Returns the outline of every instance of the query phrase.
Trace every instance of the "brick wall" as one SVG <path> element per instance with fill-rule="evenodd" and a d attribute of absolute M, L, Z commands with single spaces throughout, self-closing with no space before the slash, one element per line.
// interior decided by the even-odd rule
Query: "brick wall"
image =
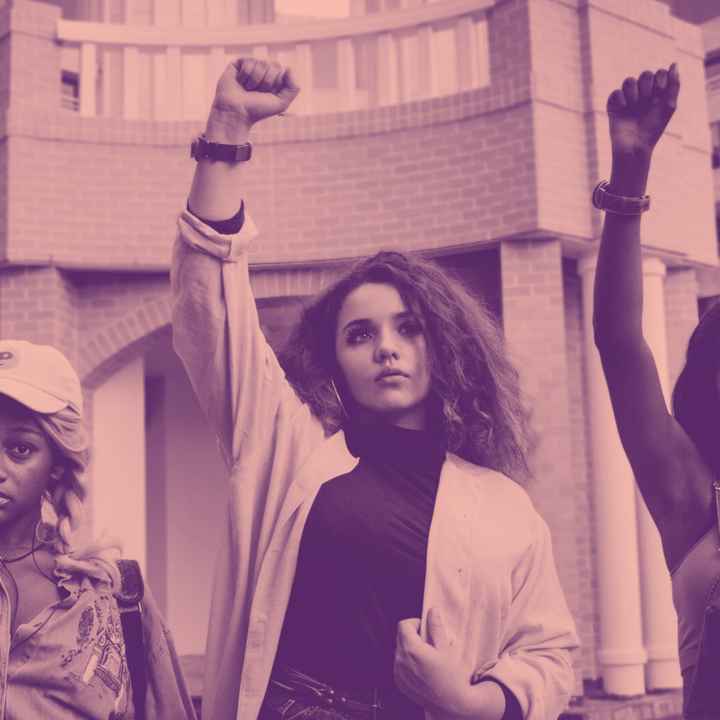
<path fill-rule="evenodd" d="M 557 239 L 533 241 L 508 241 L 502 243 L 500 253 L 503 303 L 503 325 L 509 348 L 521 375 L 522 387 L 531 408 L 533 425 L 538 437 L 538 444 L 532 458 L 533 478 L 528 489 L 539 511 L 547 521 L 552 532 L 554 553 L 560 577 L 571 612 L 577 617 L 584 607 L 587 590 L 581 582 L 576 545 L 579 524 L 586 519 L 577 515 L 577 486 L 573 470 L 568 363 L 561 247 Z M 582 694 L 579 674 L 576 692 Z"/>
<path fill-rule="evenodd" d="M 56 22 L 60 15 L 59 8 L 40 2 L 25 2 L 12 3 L 6 8 L 5 23 L 0 20 L 0 28 L 4 24 L 10 34 L 10 44 L 9 61 L 11 106 L 20 105 L 33 109 L 43 121 L 46 120 L 48 109 L 59 108 L 61 91 L 60 78 L 60 47 L 56 40 Z M 5 33 L 0 29 L 0 38 Z"/>
<path fill-rule="evenodd" d="M 359 138 L 338 138 L 317 142 L 260 144 L 247 171 L 246 199 L 263 235 L 252 256 L 258 262 L 323 259 L 364 254 L 390 244 L 407 248 L 433 248 L 485 242 L 498 236 L 531 230 L 534 226 L 533 174 L 529 156 L 531 128 L 529 106 L 444 124 L 441 128 L 425 126 Z M 183 207 L 193 168 L 184 148 L 142 147 L 74 142 L 49 142 L 19 136 L 10 138 L 10 160 L 9 255 L 15 262 L 43 262 L 52 256 L 56 262 L 73 266 L 166 268 L 176 212 Z M 513 192 L 505 192 L 512 177 Z"/>
<path fill-rule="evenodd" d="M 523 0 L 508 0 L 495 7 L 490 15 L 491 87 L 443 98 L 339 115 L 275 119 L 256 128 L 256 156 L 247 169 L 246 197 L 264 235 L 253 258 L 260 262 L 326 258 L 365 254 L 388 244 L 408 248 L 433 248 L 486 242 L 498 236 L 531 230 L 535 225 L 529 73 L 527 6 Z M 175 214 L 184 202 L 194 164 L 186 157 L 189 140 L 201 128 L 192 123 L 154 123 L 106 118 L 84 118 L 59 108 L 58 48 L 47 38 L 45 50 L 37 47 L 56 18 L 56 9 L 23 1 L 13 11 L 13 27 L 34 28 L 12 36 L 18 69 L 8 121 L 9 171 L 14 180 L 9 197 L 8 254 L 14 262 L 46 263 L 50 257 L 64 266 L 120 268 L 139 266 L 150 269 L 167 267 Z M 43 66 L 36 66 L 34 58 L 43 57 Z"/>
<path fill-rule="evenodd" d="M 530 21 L 532 42 L 533 110 L 534 139 L 538 202 L 538 224 L 544 231 L 569 234 L 589 239 L 593 237 L 592 219 L 588 201 L 593 175 L 590 168 L 595 149 L 588 141 L 587 126 L 594 121 L 593 115 L 586 115 L 588 75 L 587 53 L 589 49 L 584 40 L 583 17 L 574 3 L 540 0 L 530 4 Z"/>
<path fill-rule="evenodd" d="M 69 356 L 70 362 L 77 362 L 76 341 L 77 326 L 76 319 L 76 299 L 73 285 L 66 274 L 54 268 L 13 268 L 5 268 L 0 275 L 0 336 L 7 338 L 22 338 L 37 342 L 55 345 Z"/>

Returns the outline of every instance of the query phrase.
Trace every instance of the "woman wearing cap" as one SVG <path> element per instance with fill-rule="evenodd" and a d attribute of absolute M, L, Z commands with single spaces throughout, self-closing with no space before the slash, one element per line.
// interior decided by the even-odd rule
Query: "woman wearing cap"
<path fill-rule="evenodd" d="M 17 340 L 0 340 L 0 639 L 0 720 L 42 720 L 161 718 L 194 718 L 194 714 L 181 676 L 174 670 L 178 659 L 148 591 L 143 598 L 144 645 L 151 662 L 145 662 L 148 684 L 145 704 L 135 712 L 124 638 L 116 596 L 121 589 L 117 547 L 111 542 L 98 542 L 82 548 L 73 547 L 73 533 L 80 524 L 85 494 L 82 475 L 88 460 L 88 443 L 82 419 L 82 392 L 79 379 L 66 358 L 55 348 Z"/>
<path fill-rule="evenodd" d="M 520 485 L 506 475 L 526 472 L 527 420 L 518 397 L 517 374 L 506 357 L 499 330 L 488 313 L 435 265 L 395 252 L 383 252 L 358 264 L 308 306 L 289 345 L 284 373 L 261 333 L 249 281 L 247 244 L 255 232 L 239 212 L 242 160 L 248 158 L 247 134 L 253 122 L 284 111 L 298 92 L 289 72 L 273 63 L 244 59 L 228 67 L 220 80 L 205 136 L 193 145 L 198 164 L 173 263 L 174 341 L 204 410 L 215 427 L 231 473 L 231 499 L 216 581 L 208 640 L 204 719 L 400 720 L 466 718 L 481 720 L 552 720 L 565 708 L 574 681 L 569 654 L 577 640 L 554 566 L 549 531 Z"/>

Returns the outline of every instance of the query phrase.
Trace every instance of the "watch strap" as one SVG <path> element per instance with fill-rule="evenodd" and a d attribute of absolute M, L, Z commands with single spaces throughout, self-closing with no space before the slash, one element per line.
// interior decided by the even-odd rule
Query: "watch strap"
<path fill-rule="evenodd" d="M 252 155 L 252 145 L 248 142 L 237 145 L 217 143 L 209 141 L 203 133 L 192 142 L 190 156 L 196 160 L 205 159 L 215 160 L 224 162 L 233 163 L 248 161 Z"/>
<path fill-rule="evenodd" d="M 607 191 L 609 183 L 603 180 L 596 185 L 592 195 L 592 202 L 594 207 L 611 213 L 623 215 L 639 215 L 648 210 L 650 206 L 650 196 L 646 195 L 639 197 L 632 197 L 617 195 Z"/>

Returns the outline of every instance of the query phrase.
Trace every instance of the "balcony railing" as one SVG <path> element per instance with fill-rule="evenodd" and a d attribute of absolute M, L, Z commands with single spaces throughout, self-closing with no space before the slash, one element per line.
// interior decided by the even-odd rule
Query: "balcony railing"
<path fill-rule="evenodd" d="M 128 119 L 193 120 L 205 117 L 217 80 L 227 63 L 241 55 L 269 58 L 291 67 L 303 91 L 294 105 L 294 112 L 305 114 L 346 111 L 383 106 L 456 93 L 490 84 L 487 12 L 495 0 L 448 0 L 415 9 L 299 25 L 247 25 L 225 30 L 209 29 L 197 30 L 59 20 L 57 33 L 62 47 L 62 69 L 66 76 L 75 72 L 79 80 L 78 110 L 84 116 L 114 116 Z"/>

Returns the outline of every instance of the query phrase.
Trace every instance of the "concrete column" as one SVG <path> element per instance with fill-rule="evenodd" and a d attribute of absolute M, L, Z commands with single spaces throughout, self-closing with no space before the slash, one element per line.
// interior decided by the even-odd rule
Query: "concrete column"
<path fill-rule="evenodd" d="M 97 101 L 96 97 L 97 83 L 97 46 L 93 43 L 82 43 L 80 47 L 80 89 L 79 108 L 81 116 L 95 116 L 97 112 Z"/>
<path fill-rule="evenodd" d="M 396 41 L 392 33 L 381 33 L 378 37 L 378 54 L 377 73 L 378 103 L 383 106 L 397 103 L 399 99 L 399 83 L 398 50 Z"/>
<path fill-rule="evenodd" d="M 293 106 L 298 114 L 308 114 L 312 112 L 313 81 L 312 60 L 312 48 L 310 43 L 299 43 L 295 46 L 294 53 L 294 57 L 293 62 L 283 63 L 292 67 L 294 75 L 303 91 L 301 92 Z"/>
<path fill-rule="evenodd" d="M 640 554 L 640 573 L 642 596 L 644 640 L 648 656 L 648 663 L 645 671 L 646 685 L 649 690 L 683 687 L 678 657 L 677 620 L 673 604 L 670 577 L 663 556 L 659 533 L 642 499 L 638 493 L 637 513 Z M 644 303 L 643 308 L 643 331 L 655 359 L 661 386 L 667 403 L 670 399 L 664 289 L 665 265 L 659 258 L 646 258 L 643 262 Z"/>
<path fill-rule="evenodd" d="M 89 496 L 92 514 L 92 533 L 95 537 L 104 531 L 123 542 L 123 557 L 137 559 L 144 571 L 146 564 L 146 487 L 145 462 L 144 364 L 141 358 L 127 364 L 96 389 L 92 401 L 92 484 Z"/>
<path fill-rule="evenodd" d="M 596 258 L 588 257 L 578 261 L 578 271 L 582 279 L 583 317 L 590 434 L 589 442 L 593 471 L 593 489 L 596 512 L 598 592 L 597 598 L 600 617 L 600 632 L 598 658 L 602 671 L 604 689 L 608 693 L 623 696 L 642 694 L 645 689 L 644 670 L 647 654 L 643 646 L 635 484 L 633 475 L 619 439 L 599 355 L 594 344 L 592 319 L 593 305 L 593 288 Z"/>
<path fill-rule="evenodd" d="M 355 110 L 356 100 L 356 76 L 355 51 L 353 43 L 350 38 L 340 38 L 337 42 L 337 83 L 340 109 L 347 111 Z"/>
<path fill-rule="evenodd" d="M 415 73 L 417 92 L 418 97 L 423 98 L 432 96 L 434 91 L 433 84 L 433 43 L 432 39 L 433 31 L 431 26 L 427 25 L 423 25 L 417 29 L 417 52 Z"/>
<path fill-rule="evenodd" d="M 139 65 L 139 51 L 137 47 L 125 46 L 123 50 L 123 117 L 126 119 L 138 119 L 140 116 Z"/>

